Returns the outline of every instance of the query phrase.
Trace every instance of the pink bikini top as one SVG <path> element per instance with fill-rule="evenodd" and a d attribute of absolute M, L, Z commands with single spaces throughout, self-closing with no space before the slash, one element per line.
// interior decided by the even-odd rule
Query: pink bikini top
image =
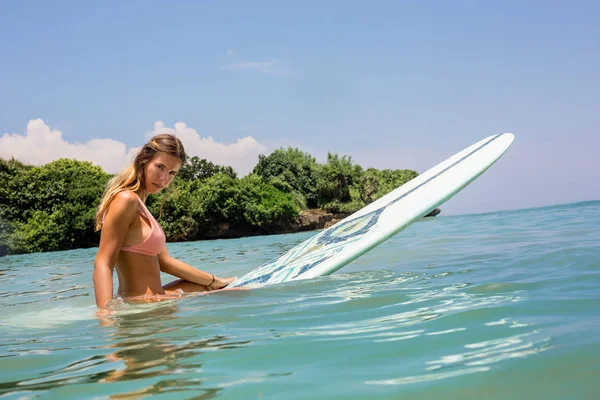
<path fill-rule="evenodd" d="M 143 242 L 127 247 L 121 247 L 121 251 L 123 251 L 153 256 L 157 255 L 164 249 L 166 242 L 166 237 L 161 227 L 146 207 L 142 200 L 136 195 L 140 206 L 139 208 L 140 214 L 145 215 L 151 225 L 151 233 Z"/>
<path fill-rule="evenodd" d="M 164 249 L 166 242 L 166 238 L 164 232 L 156 220 L 148 210 L 142 200 L 136 195 L 139 204 L 138 207 L 141 215 L 145 216 L 150 223 L 151 227 L 151 232 L 148 237 L 144 238 L 143 242 L 127 247 L 121 247 L 121 251 L 129 252 L 153 256 L 157 255 Z"/>

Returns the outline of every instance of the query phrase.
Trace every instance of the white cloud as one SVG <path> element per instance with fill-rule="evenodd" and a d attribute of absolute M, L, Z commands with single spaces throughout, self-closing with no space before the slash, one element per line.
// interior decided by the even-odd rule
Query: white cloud
<path fill-rule="evenodd" d="M 0 136 L 0 157 L 7 159 L 12 157 L 26 163 L 36 165 L 42 165 L 60 158 L 68 158 L 91 162 L 102 167 L 106 172 L 113 173 L 117 172 L 133 159 L 139 147 L 127 149 L 125 144 L 113 139 L 92 139 L 84 143 L 70 143 L 64 140 L 60 131 L 51 129 L 42 119 L 29 120 L 26 132 L 22 134 L 16 133 L 6 133 Z M 244 175 L 251 171 L 258 160 L 258 155 L 266 152 L 267 148 L 250 136 L 239 139 L 235 143 L 227 144 L 217 142 L 211 137 L 202 138 L 194 129 L 187 127 L 185 123 L 181 122 L 176 123 L 174 128 L 168 128 L 160 121 L 155 123 L 154 129 L 147 137 L 160 133 L 175 133 L 183 143 L 189 156 L 198 156 L 220 165 L 231 165 L 239 174 Z"/>
<path fill-rule="evenodd" d="M 282 63 L 278 60 L 268 60 L 270 61 L 254 62 L 242 62 L 231 64 L 226 65 L 224 68 L 231 71 L 246 70 L 253 70 L 271 75 L 283 76 L 290 77 L 294 75 L 290 68 Z"/>
<path fill-rule="evenodd" d="M 187 127 L 186 123 L 180 122 L 175 123 L 174 128 L 167 128 L 162 121 L 155 122 L 154 130 L 149 133 L 148 137 L 162 133 L 171 133 L 176 135 L 182 142 L 188 155 L 206 159 L 218 165 L 227 165 L 231 166 L 239 173 L 244 175 L 251 171 L 258 161 L 258 155 L 266 153 L 267 147 L 259 143 L 251 136 L 240 138 L 235 143 L 225 144 L 217 142 L 210 136 L 204 138 L 199 135 L 195 129 Z"/>
<path fill-rule="evenodd" d="M 69 158 L 84 161 L 90 161 L 102 167 L 108 172 L 116 172 L 126 164 L 127 156 L 126 146 L 121 142 L 111 139 L 93 139 L 85 143 L 70 143 L 64 140 L 60 131 L 51 129 L 41 119 L 29 120 L 25 135 L 15 133 L 11 134 L 7 133 L 0 136 L 0 157 L 7 159 L 12 157 L 28 164 L 41 165 L 60 158 Z"/>

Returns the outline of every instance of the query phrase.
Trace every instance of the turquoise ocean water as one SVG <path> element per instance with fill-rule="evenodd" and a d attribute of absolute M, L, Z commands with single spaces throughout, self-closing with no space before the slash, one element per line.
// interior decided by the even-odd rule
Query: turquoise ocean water
<path fill-rule="evenodd" d="M 94 317 L 95 310 L 91 274 L 96 249 L 14 256 L 0 258 L 0 398 L 98 398 L 139 399 L 153 394 L 156 398 L 288 399 L 600 399 L 600 201 L 541 208 L 474 215 L 438 217 L 420 221 L 331 276 L 250 290 L 184 298 L 159 304 L 132 305 L 118 304 L 116 316 L 102 321 Z M 224 276 L 244 274 L 314 234 L 313 233 L 174 244 L 169 244 L 170 253 L 196 266 Z"/>

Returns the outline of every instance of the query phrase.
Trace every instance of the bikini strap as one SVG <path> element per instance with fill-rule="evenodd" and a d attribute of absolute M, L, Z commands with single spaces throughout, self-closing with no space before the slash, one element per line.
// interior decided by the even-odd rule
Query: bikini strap
<path fill-rule="evenodd" d="M 142 211 L 144 216 L 148 219 L 151 225 L 152 226 L 156 225 L 160 226 L 152 214 L 150 212 L 144 203 L 138 195 L 134 193 L 135 194 L 138 201 L 138 210 Z"/>

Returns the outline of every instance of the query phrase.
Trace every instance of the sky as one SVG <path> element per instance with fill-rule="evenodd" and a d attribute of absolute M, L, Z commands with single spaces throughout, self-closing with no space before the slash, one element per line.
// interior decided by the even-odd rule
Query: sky
<path fill-rule="evenodd" d="M 453 154 L 490 135 L 510 131 L 516 136 L 513 146 L 491 169 L 441 207 L 444 215 L 488 212 L 600 199 L 600 136 L 600 3 L 592 1 L 309 1 L 101 1 L 0 1 L 0 156 L 40 165 L 62 156 L 90 161 L 116 173 L 152 134 L 170 132 L 181 137 L 188 153 L 224 165 L 231 165 L 243 176 L 258 162 L 258 156 L 282 147 L 294 146 L 324 161 L 328 152 L 349 156 L 365 168 L 415 169 L 420 174 Z"/>

